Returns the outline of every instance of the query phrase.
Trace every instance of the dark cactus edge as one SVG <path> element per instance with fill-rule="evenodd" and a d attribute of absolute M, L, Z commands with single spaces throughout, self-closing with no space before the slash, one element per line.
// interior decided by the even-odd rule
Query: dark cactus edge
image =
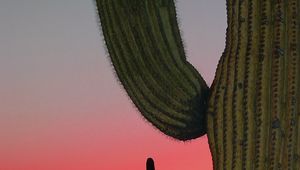
<path fill-rule="evenodd" d="M 146 162 L 146 170 L 155 170 L 155 166 L 154 161 L 152 158 L 148 158 Z"/>
<path fill-rule="evenodd" d="M 194 139 L 207 133 L 212 156 L 214 169 L 222 170 L 226 169 L 265 170 L 271 169 L 300 170 L 300 0 L 227 0 L 227 24 L 225 49 L 219 61 L 212 86 L 209 88 L 201 76 L 191 64 L 187 63 L 178 25 L 174 0 L 96 0 L 103 35 L 109 55 L 118 78 L 132 101 L 144 117 L 157 128 L 167 135 L 180 140 Z"/>

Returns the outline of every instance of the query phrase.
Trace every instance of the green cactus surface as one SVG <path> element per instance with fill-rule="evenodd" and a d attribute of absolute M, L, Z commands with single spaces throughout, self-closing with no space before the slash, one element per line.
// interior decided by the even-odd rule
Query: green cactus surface
<path fill-rule="evenodd" d="M 187 62 L 176 17 L 176 10 L 174 0 L 96 0 L 102 31 L 108 52 L 117 76 L 130 98 L 144 117 L 161 131 L 167 135 L 180 140 L 194 139 L 207 133 L 212 156 L 214 169 L 219 170 L 235 169 L 256 170 L 300 170 L 300 0 L 226 0 L 227 14 L 226 45 L 217 67 L 214 80 L 210 88 L 191 64 Z"/>
<path fill-rule="evenodd" d="M 135 105 L 147 120 L 166 134 L 178 139 L 185 140 L 195 138 L 206 133 L 206 116 L 205 111 L 208 92 L 208 88 L 205 82 L 191 64 L 186 61 L 177 23 L 175 7 L 173 1 L 115 0 L 99 0 L 97 3 L 104 36 L 110 57 L 120 81 Z"/>

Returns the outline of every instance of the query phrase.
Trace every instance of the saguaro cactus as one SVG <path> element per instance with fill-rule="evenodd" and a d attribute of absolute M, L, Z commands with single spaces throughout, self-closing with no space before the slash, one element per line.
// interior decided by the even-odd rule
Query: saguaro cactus
<path fill-rule="evenodd" d="M 154 160 L 152 158 L 148 158 L 146 162 L 146 170 L 155 170 Z"/>
<path fill-rule="evenodd" d="M 201 76 L 186 59 L 177 22 L 175 5 L 173 0 L 96 0 L 104 38 L 112 62 L 118 77 L 129 96 L 145 118 L 164 133 L 180 140 L 189 140 L 203 135 L 207 133 L 213 160 L 214 169 L 285 169 L 300 169 L 300 6 L 300 0 L 227 0 L 227 19 L 226 44 L 224 52 L 219 61 L 212 86 L 208 88 Z"/>

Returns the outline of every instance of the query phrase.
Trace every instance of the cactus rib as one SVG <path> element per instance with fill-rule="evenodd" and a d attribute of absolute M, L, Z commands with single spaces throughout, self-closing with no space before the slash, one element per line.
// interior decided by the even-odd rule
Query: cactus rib
<path fill-rule="evenodd" d="M 284 84 L 279 82 L 284 82 L 284 54 L 283 50 L 284 46 L 284 27 L 283 22 L 285 21 L 283 17 L 284 17 L 284 13 L 283 8 L 284 4 L 280 1 L 276 1 L 274 5 L 274 44 L 273 48 L 272 71 L 272 82 L 271 86 L 272 92 L 271 97 L 272 95 L 271 103 L 272 123 L 270 153 L 270 169 L 274 169 L 281 166 L 279 165 L 280 158 L 280 154 L 276 154 L 275 152 L 282 152 L 281 145 L 282 145 L 283 121 L 283 117 L 282 113 L 284 112 L 282 105 L 284 95 L 283 92 L 284 88 Z"/>
<path fill-rule="evenodd" d="M 300 66 L 300 27 L 300 16 L 299 12 L 300 8 L 300 0 L 297 0 L 296 8 L 297 9 L 293 11 L 298 11 L 293 15 L 298 15 L 296 16 L 295 16 L 296 22 L 295 20 L 294 26 L 296 30 L 296 38 L 295 36 L 296 42 L 295 47 L 296 49 L 294 50 L 297 56 L 297 67 L 298 65 L 297 72 L 297 85 L 296 104 L 299 106 L 300 92 L 300 80 L 299 76 L 300 72 L 299 68 Z M 297 106 L 296 117 L 296 129 L 294 133 L 296 136 L 296 141 L 294 146 L 295 148 L 295 152 L 296 152 L 293 157 L 295 164 L 294 169 L 300 169 L 300 128 L 300 107 L 298 107 Z"/>
<path fill-rule="evenodd" d="M 239 2 L 239 7 L 238 24 L 239 24 L 237 36 L 239 37 L 238 41 L 238 45 L 235 54 L 236 61 L 235 63 L 234 84 L 233 88 L 234 88 L 233 94 L 232 107 L 232 119 L 233 123 L 232 124 L 233 132 L 232 143 L 233 147 L 232 152 L 232 169 L 241 169 L 242 161 L 241 157 L 242 155 L 242 146 L 240 143 L 243 137 L 243 122 L 243 115 L 241 114 L 233 114 L 237 112 L 242 114 L 243 106 L 242 100 L 243 98 L 243 84 L 240 80 L 244 77 L 245 58 L 243 57 L 246 53 L 246 48 L 245 44 L 247 43 L 248 34 L 247 29 L 247 24 L 246 24 L 248 20 L 247 16 L 248 12 L 247 6 L 248 4 L 248 0 L 244 0 Z"/>
<path fill-rule="evenodd" d="M 254 84 L 252 83 L 256 81 L 256 75 L 255 77 L 256 72 L 257 60 L 256 56 L 257 54 L 256 44 L 258 40 L 257 31 L 256 33 L 257 27 L 257 6 L 258 0 L 249 0 L 248 17 L 248 40 L 246 45 L 245 64 L 245 69 L 244 76 L 245 74 L 244 83 L 244 90 L 243 105 L 244 115 L 243 120 L 244 124 L 243 133 L 244 131 L 242 145 L 243 150 L 242 155 L 242 169 L 252 169 L 252 164 L 247 160 L 253 160 L 254 158 L 253 152 L 254 146 L 253 144 L 254 140 L 254 116 L 255 112 L 254 111 L 254 107 L 255 103 L 254 94 L 256 90 Z"/>
<path fill-rule="evenodd" d="M 287 97 L 287 104 L 286 125 L 285 129 L 287 130 L 286 135 L 284 149 L 282 155 L 286 155 L 284 156 L 282 165 L 288 169 L 293 169 L 295 163 L 294 159 L 295 151 L 295 146 L 297 149 L 296 140 L 297 135 L 293 135 L 297 127 L 296 121 L 297 109 L 299 107 L 297 104 L 297 88 L 299 85 L 299 70 L 296 69 L 299 68 L 299 57 L 297 57 L 297 49 L 295 45 L 297 44 L 297 14 L 296 16 L 297 10 L 297 0 L 292 0 L 287 3 L 286 7 L 287 13 L 287 22 L 286 24 L 287 34 L 292 36 L 288 37 L 287 38 L 286 44 L 288 65 L 287 76 L 286 75 L 288 85 L 286 89 L 288 90 L 286 95 Z"/>
<path fill-rule="evenodd" d="M 226 169 L 231 169 L 232 164 L 231 164 L 233 152 L 232 151 L 233 147 L 232 142 L 232 133 L 230 133 L 233 129 L 232 113 L 233 93 L 234 76 L 235 70 L 236 54 L 238 43 L 240 40 L 238 34 L 238 27 L 240 26 L 238 21 L 239 19 L 239 12 L 240 8 L 239 7 L 240 2 L 238 0 L 234 0 L 232 1 L 232 5 L 233 11 L 232 9 L 233 18 L 232 29 L 231 31 L 233 35 L 237 35 L 238 36 L 233 36 L 231 40 L 232 42 L 231 47 L 229 52 L 229 56 L 227 62 L 227 69 L 225 74 L 227 74 L 224 84 L 226 84 L 224 91 L 223 103 L 223 151 L 224 149 L 223 156 L 224 154 L 223 159 L 224 159 L 223 164 L 223 168 Z"/>
<path fill-rule="evenodd" d="M 257 92 L 257 98 L 256 119 L 257 125 L 255 135 L 256 135 L 255 148 L 255 163 L 254 167 L 257 169 L 268 169 L 266 162 L 267 160 L 266 154 L 268 151 L 268 140 L 269 134 L 268 130 L 267 130 L 270 124 L 270 103 L 267 101 L 270 101 L 270 93 L 269 89 L 270 84 L 271 64 L 271 48 L 272 40 L 271 42 L 272 32 L 272 26 L 270 22 L 271 20 L 270 15 L 271 17 L 271 5 L 270 1 L 262 1 L 260 11 L 260 32 L 261 38 L 259 44 L 259 52 L 258 57 L 259 57 L 257 86 L 258 91 Z M 264 137 L 266 138 L 266 142 L 260 140 Z"/>

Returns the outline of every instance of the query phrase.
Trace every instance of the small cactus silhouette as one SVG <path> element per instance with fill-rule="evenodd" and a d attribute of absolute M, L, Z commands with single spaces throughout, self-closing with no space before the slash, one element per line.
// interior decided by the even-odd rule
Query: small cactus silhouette
<path fill-rule="evenodd" d="M 210 88 L 196 70 L 186 59 L 178 25 L 174 0 L 96 0 L 104 38 L 113 66 L 120 81 L 129 96 L 142 115 L 161 131 L 167 135 L 180 140 L 194 139 L 207 133 L 213 160 L 213 167 L 218 170 L 231 169 L 241 169 L 250 170 L 257 169 L 266 170 L 271 169 L 300 170 L 300 0 L 227 0 L 227 24 L 225 49 L 219 61 L 214 80 Z"/>
<path fill-rule="evenodd" d="M 155 170 L 154 160 L 152 158 L 148 158 L 146 162 L 146 170 Z"/>

